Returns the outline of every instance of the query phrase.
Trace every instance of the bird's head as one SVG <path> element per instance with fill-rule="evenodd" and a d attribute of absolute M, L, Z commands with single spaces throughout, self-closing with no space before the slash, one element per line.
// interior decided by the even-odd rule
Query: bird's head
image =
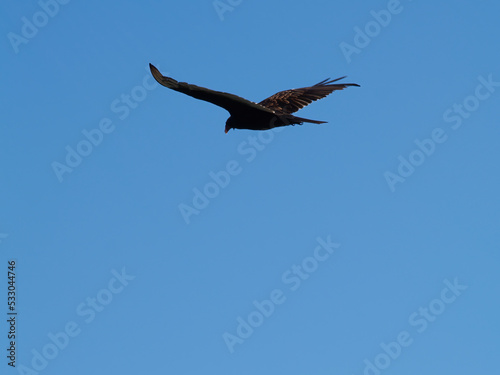
<path fill-rule="evenodd" d="M 226 135 L 230 129 L 235 128 L 233 119 L 231 118 L 233 117 L 229 117 L 226 122 L 225 131 Z"/>

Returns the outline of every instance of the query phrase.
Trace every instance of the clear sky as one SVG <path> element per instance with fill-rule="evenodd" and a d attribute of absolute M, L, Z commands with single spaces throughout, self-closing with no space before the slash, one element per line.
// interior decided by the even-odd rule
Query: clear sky
<path fill-rule="evenodd" d="M 492 374 L 498 372 L 500 203 L 499 198 L 500 53 L 498 47 L 500 4 L 492 1 L 297 1 L 197 0 L 160 3 L 45 0 L 1 3 L 2 66 L 0 148 L 0 252 L 1 296 L 0 369 L 1 374 L 287 374 L 291 375 Z M 362 85 L 334 93 L 296 113 L 300 116 L 329 122 L 262 132 L 235 129 L 224 135 L 227 111 L 159 86 L 149 74 L 148 63 L 177 79 L 259 101 L 281 90 L 311 85 L 330 77 Z M 8 322 L 8 260 L 15 260 L 15 326 Z"/>

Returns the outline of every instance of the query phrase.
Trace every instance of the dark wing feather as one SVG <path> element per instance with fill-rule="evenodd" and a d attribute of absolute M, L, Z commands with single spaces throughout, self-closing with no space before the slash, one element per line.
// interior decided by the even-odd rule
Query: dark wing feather
<path fill-rule="evenodd" d="M 275 94 L 268 98 L 263 100 L 259 104 L 274 111 L 288 114 L 293 113 L 306 106 L 312 102 L 325 97 L 334 91 L 343 89 L 349 86 L 360 86 L 357 84 L 348 83 L 342 84 L 332 84 L 335 82 L 346 77 L 343 77 L 333 80 L 326 79 L 313 86 L 282 91 Z"/>
<path fill-rule="evenodd" d="M 166 87 L 185 94 L 200 100 L 206 101 L 221 107 L 225 109 L 232 114 L 237 112 L 257 110 L 272 113 L 273 111 L 263 106 L 240 97 L 229 93 L 216 91 L 183 82 L 179 82 L 169 77 L 164 76 L 159 72 L 157 68 L 150 64 L 150 69 L 153 76 L 157 82 Z"/>

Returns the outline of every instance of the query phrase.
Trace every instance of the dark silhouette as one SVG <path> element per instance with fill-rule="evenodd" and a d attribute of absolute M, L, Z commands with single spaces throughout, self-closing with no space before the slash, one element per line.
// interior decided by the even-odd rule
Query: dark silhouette
<path fill-rule="evenodd" d="M 225 132 L 227 133 L 231 128 L 257 130 L 267 130 L 275 127 L 298 124 L 302 125 L 305 122 L 318 124 L 325 123 L 325 121 L 312 120 L 294 116 L 293 113 L 306 106 L 312 102 L 327 96 L 334 91 L 343 89 L 349 86 L 359 86 L 358 84 L 348 83 L 333 83 L 345 77 L 332 80 L 326 79 L 313 86 L 309 87 L 281 91 L 258 103 L 253 102 L 232 94 L 208 89 L 183 82 L 179 82 L 169 77 L 164 76 L 150 63 L 151 73 L 157 82 L 166 87 L 204 101 L 210 102 L 227 110 L 231 114 L 226 123 Z"/>

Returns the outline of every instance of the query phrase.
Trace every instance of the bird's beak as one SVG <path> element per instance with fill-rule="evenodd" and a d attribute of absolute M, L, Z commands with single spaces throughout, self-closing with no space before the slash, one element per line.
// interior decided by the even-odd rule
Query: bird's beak
<path fill-rule="evenodd" d="M 229 130 L 227 127 L 225 130 L 225 134 L 227 134 Z"/>

